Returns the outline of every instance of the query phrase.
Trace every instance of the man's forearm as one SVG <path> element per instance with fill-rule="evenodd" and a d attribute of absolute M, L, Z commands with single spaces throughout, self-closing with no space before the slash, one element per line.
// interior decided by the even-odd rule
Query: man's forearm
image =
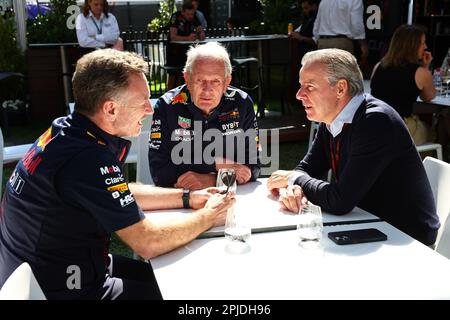
<path fill-rule="evenodd" d="M 183 192 L 182 189 L 163 188 L 145 185 L 134 183 L 130 183 L 129 188 L 139 206 L 143 211 L 165 209 L 183 208 L 182 197 Z"/>

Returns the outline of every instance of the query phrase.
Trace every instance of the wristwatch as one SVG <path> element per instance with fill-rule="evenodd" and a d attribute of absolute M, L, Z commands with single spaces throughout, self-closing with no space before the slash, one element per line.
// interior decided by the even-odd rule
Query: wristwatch
<path fill-rule="evenodd" d="M 183 193 L 182 197 L 183 203 L 183 208 L 189 209 L 190 207 L 189 202 L 190 194 L 190 190 L 188 189 L 183 189 Z"/>

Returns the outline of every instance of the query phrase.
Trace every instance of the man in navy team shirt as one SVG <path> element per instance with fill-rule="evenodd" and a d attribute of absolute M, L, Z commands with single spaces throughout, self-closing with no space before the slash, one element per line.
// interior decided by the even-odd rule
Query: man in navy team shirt
<path fill-rule="evenodd" d="M 84 56 L 78 61 L 73 80 L 73 88 L 75 99 L 75 112 L 68 116 L 56 119 L 51 126 L 36 142 L 16 167 L 6 187 L 0 214 L 0 288 L 9 276 L 23 261 L 29 263 L 47 299 L 161 299 L 162 297 L 150 264 L 119 256 L 109 256 L 109 237 L 113 232 L 135 252 L 146 259 L 168 252 L 192 240 L 211 227 L 224 224 L 227 210 L 234 202 L 233 195 L 221 195 L 210 190 L 196 191 L 186 195 L 182 189 L 166 189 L 127 183 L 123 173 L 123 167 L 131 142 L 120 137 L 140 135 L 143 120 L 153 112 L 149 99 L 150 91 L 145 77 L 146 63 L 142 58 L 132 53 L 108 49 L 98 50 Z M 144 217 L 143 210 L 178 208 L 184 207 L 198 209 L 184 219 L 173 222 L 155 224 Z"/>

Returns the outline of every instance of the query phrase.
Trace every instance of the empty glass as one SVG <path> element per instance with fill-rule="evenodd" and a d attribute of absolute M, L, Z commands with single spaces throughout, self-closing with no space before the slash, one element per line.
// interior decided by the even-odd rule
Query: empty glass
<path fill-rule="evenodd" d="M 306 247 L 312 247 L 319 246 L 322 236 L 323 225 L 322 218 L 321 208 L 309 202 L 308 204 L 300 209 L 297 222 L 297 230 L 300 241 L 301 246 Z"/>
<path fill-rule="evenodd" d="M 216 185 L 217 188 L 219 188 L 220 192 L 223 193 L 231 192 L 236 193 L 237 186 L 236 181 L 236 174 L 234 170 L 235 169 L 231 169 L 228 168 L 224 169 L 219 169 L 217 176 Z"/>
<path fill-rule="evenodd" d="M 244 217 L 242 212 L 236 212 L 235 208 L 234 206 L 228 209 L 225 226 L 225 236 L 228 240 L 245 243 L 249 240 L 251 233 L 251 229 Z M 220 169 L 217 176 L 216 187 L 218 187 L 221 193 L 236 192 L 237 187 L 236 182 L 236 175 L 234 169 L 230 169 Z"/>

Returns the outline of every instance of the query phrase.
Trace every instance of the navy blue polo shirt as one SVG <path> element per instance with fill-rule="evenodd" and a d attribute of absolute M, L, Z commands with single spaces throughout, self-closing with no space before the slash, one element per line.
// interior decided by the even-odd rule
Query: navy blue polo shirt
<path fill-rule="evenodd" d="M 76 112 L 69 116 L 56 119 L 51 126 L 33 145 L 16 167 L 7 185 L 1 208 L 0 223 L 0 285 L 1 287 L 13 270 L 24 261 L 29 263 L 47 298 L 93 298 L 105 281 L 110 234 L 141 221 L 144 217 L 129 189 L 123 173 L 123 167 L 131 142 L 109 134 L 100 129 L 86 117 Z M 78 288 L 74 288 L 75 284 L 80 284 Z"/>
<path fill-rule="evenodd" d="M 187 171 L 191 171 L 204 174 L 217 172 L 215 161 L 211 161 L 210 155 L 220 158 L 225 158 L 248 166 L 251 171 L 251 181 L 256 180 L 260 174 L 259 145 L 258 127 L 251 97 L 245 91 L 229 86 L 223 96 L 218 106 L 207 116 L 193 103 L 186 85 L 183 85 L 166 93 L 159 99 L 154 107 L 149 148 L 149 163 L 151 174 L 156 185 L 166 187 L 173 187 L 179 177 Z M 216 147 L 218 143 L 222 144 L 222 148 Z"/>

